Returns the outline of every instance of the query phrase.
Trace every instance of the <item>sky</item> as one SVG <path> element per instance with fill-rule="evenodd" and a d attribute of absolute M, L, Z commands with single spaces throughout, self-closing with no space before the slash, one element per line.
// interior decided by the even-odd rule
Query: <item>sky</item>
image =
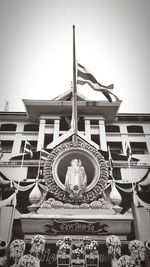
<path fill-rule="evenodd" d="M 9 102 L 8 111 L 25 111 L 22 99 L 42 99 L 50 100 L 62 94 L 71 88 L 71 83 L 73 74 L 73 42 L 72 37 L 73 33 L 72 26 L 75 25 L 76 43 L 76 57 L 77 61 L 88 69 L 95 77 L 99 82 L 105 85 L 114 84 L 113 93 L 119 97 L 122 101 L 119 112 L 124 113 L 137 112 L 146 113 L 150 113 L 150 94 L 149 92 L 150 80 L 150 1 L 148 0 L 41 0 L 0 0 L 0 111 L 4 111 L 6 101 Z M 100 92 L 95 92 L 87 85 L 77 87 L 78 92 L 92 100 L 103 100 L 105 99 Z"/>

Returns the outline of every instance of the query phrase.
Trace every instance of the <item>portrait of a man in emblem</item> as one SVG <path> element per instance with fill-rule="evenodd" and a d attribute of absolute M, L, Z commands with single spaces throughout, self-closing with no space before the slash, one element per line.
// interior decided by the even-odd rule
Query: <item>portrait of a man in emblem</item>
<path fill-rule="evenodd" d="M 82 166 L 82 161 L 79 159 L 72 159 L 71 162 L 71 166 L 68 166 L 67 169 L 65 180 L 65 188 L 67 192 L 73 194 L 71 193 L 77 192 L 81 194 L 86 190 L 87 184 L 87 176 L 85 172 L 84 166 Z"/>

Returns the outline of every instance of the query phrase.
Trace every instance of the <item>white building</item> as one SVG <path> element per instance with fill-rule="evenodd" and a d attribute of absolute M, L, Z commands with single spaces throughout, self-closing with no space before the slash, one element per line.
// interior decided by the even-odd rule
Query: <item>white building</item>
<path fill-rule="evenodd" d="M 28 185 L 35 180 L 38 174 L 40 149 L 43 148 L 50 152 L 57 146 L 68 141 L 72 140 L 72 134 L 70 129 L 72 109 L 71 90 L 52 100 L 23 100 L 27 112 L 0 112 L 0 134 L 1 146 L 3 153 L 0 163 L 1 180 L 1 196 L 2 200 L 9 196 L 11 189 L 6 182 L 7 179 L 11 181 L 19 182 L 22 186 Z M 102 155 L 109 167 L 107 149 L 109 145 L 113 161 L 113 176 L 115 180 L 121 184 L 125 184 L 129 183 L 134 184 L 142 179 L 146 174 L 150 167 L 150 114 L 142 114 L 132 113 L 134 114 L 119 113 L 119 107 L 122 101 L 117 101 L 110 103 L 106 101 L 94 101 L 88 100 L 78 93 L 77 103 L 78 117 L 78 138 L 82 140 L 98 150 Z M 129 229 L 129 233 L 120 235 L 123 241 L 127 242 L 132 236 L 145 242 L 150 239 L 149 224 L 149 212 L 143 206 L 134 209 L 135 215 L 130 211 L 128 215 L 115 215 L 118 216 L 125 216 L 133 222 L 133 214 L 134 216 L 134 227 Z M 30 233 L 25 232 L 23 218 L 21 222 L 21 211 L 15 213 L 16 224 L 12 227 L 12 238 L 25 235 L 26 240 L 30 239 Z M 23 152 L 24 146 L 26 140 L 30 142 L 32 151 L 35 152 L 32 159 L 28 154 L 25 157 L 21 168 L 22 160 L 21 153 Z M 127 158 L 122 156 L 126 154 L 125 144 L 129 144 L 132 152 L 132 157 L 139 160 L 132 160 L 130 170 L 127 162 Z M 1 208 L 1 222 L 0 235 L 6 240 L 10 233 L 3 224 L 4 212 Z M 44 182 L 44 175 L 42 172 L 45 161 L 41 161 L 40 172 L 39 179 Z M 28 204 L 29 194 L 30 190 L 26 196 L 25 204 L 19 202 L 19 206 Z M 121 225 L 122 221 L 121 217 L 116 217 Z M 109 214 L 113 219 L 115 214 Z M 103 236 L 97 240 L 103 240 Z M 55 239 L 50 237 L 48 240 Z M 111 180 L 110 175 L 108 181 Z M 22 227 L 19 226 L 22 222 Z M 88 210 L 86 215 L 88 216 Z"/>

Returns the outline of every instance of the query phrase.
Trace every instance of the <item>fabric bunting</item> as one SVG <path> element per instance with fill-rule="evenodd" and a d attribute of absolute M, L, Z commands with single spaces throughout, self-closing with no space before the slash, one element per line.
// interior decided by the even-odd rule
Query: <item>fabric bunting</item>
<path fill-rule="evenodd" d="M 131 188 L 123 188 L 119 186 L 116 184 L 117 188 L 124 192 L 129 193 L 131 193 L 133 190 L 132 185 Z"/>
<path fill-rule="evenodd" d="M 25 186 L 21 186 L 19 183 L 19 191 L 26 191 L 32 188 L 35 184 L 35 182 L 33 183 Z M 13 183 L 15 188 L 18 189 L 18 183 L 14 182 Z"/>
<path fill-rule="evenodd" d="M 0 208 L 5 207 L 10 204 L 10 203 L 13 199 L 15 203 L 16 193 L 13 193 L 11 196 L 6 199 L 0 201 Z M 15 204 L 14 202 L 13 205 Z"/>
<path fill-rule="evenodd" d="M 136 193 L 136 197 L 138 202 L 139 202 L 139 204 L 145 208 L 150 210 L 150 203 L 148 203 L 141 198 L 138 194 L 139 193 Z M 150 201 L 149 200 L 149 202 L 150 202 Z"/>

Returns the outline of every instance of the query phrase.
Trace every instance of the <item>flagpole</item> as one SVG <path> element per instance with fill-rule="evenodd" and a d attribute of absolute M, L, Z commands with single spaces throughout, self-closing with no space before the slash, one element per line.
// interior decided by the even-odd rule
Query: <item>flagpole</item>
<path fill-rule="evenodd" d="M 23 151 L 23 155 L 21 163 L 21 167 L 22 169 L 23 165 L 25 153 L 26 139 L 25 142 Z"/>
<path fill-rule="evenodd" d="M 73 130 L 73 141 L 76 142 L 77 140 L 77 90 L 76 73 L 76 57 L 75 40 L 75 25 L 73 25 L 73 98 L 72 102 L 73 100 L 72 107 L 72 114 Z"/>

